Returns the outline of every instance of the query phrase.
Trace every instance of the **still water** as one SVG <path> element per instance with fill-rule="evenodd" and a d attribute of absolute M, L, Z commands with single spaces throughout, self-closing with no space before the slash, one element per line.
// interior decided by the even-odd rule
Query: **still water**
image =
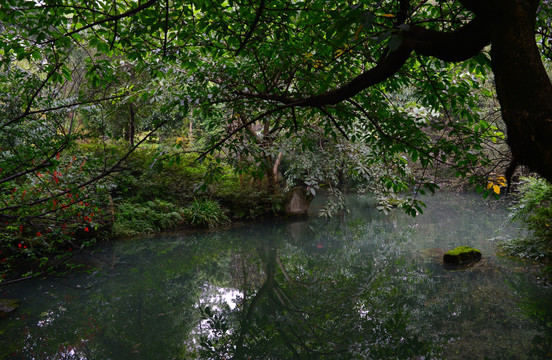
<path fill-rule="evenodd" d="M 476 195 L 442 194 L 425 199 L 429 207 L 422 216 L 411 218 L 399 212 L 386 216 L 377 212 L 371 199 L 354 196 L 348 198 L 349 213 L 328 220 L 312 216 L 307 220 L 281 221 L 242 226 L 226 231 L 183 236 L 175 235 L 113 243 L 81 258 L 90 269 L 88 273 L 23 282 L 0 289 L 2 298 L 18 298 L 24 302 L 16 312 L 0 320 L 0 359 L 399 359 L 552 359 L 552 290 L 539 282 L 530 265 L 496 256 L 496 239 L 516 235 L 517 230 L 503 226 L 507 213 L 503 204 L 486 202 Z M 441 260 L 444 251 L 460 245 L 469 245 L 482 250 L 483 258 L 477 265 L 462 271 L 444 270 Z"/>

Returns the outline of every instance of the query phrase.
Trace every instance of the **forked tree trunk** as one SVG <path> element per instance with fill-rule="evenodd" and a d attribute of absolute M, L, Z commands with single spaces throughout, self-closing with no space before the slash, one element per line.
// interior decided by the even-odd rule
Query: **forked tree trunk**
<path fill-rule="evenodd" d="M 501 105 L 503 119 L 507 127 L 507 138 L 515 163 L 525 165 L 536 172 L 552 182 L 552 84 L 542 63 L 540 54 L 535 41 L 535 22 L 538 0 L 494 0 L 494 8 L 495 12 L 493 18 L 491 58 L 498 98 Z"/>

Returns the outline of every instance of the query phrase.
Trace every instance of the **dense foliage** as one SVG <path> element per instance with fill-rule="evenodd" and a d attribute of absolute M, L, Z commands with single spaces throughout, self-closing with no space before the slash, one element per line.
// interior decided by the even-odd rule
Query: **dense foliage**
<path fill-rule="evenodd" d="M 97 171 L 102 162 L 120 159 L 124 154 L 120 144 L 87 143 L 72 148 L 73 157 L 61 155 L 54 157 L 57 164 L 53 171 L 47 170 L 36 171 L 18 180 L 15 187 L 5 194 L 4 201 L 15 204 L 13 214 L 0 233 L 1 274 L 4 280 L 10 280 L 14 275 L 37 276 L 62 270 L 73 255 L 100 239 L 145 234 L 182 228 L 210 228 L 226 226 L 230 219 L 252 219 L 262 215 L 279 213 L 281 199 L 258 186 L 244 186 L 230 166 L 208 159 L 201 163 L 195 161 L 197 155 L 183 154 L 162 144 L 149 144 L 133 151 L 121 164 L 121 170 L 107 175 L 87 186 L 78 187 L 74 184 L 90 172 Z M 218 169 L 219 177 L 217 184 L 206 183 L 206 173 L 212 172 L 214 168 Z M 39 202 L 45 194 L 51 194 L 52 198 Z M 31 202 L 32 206 L 22 206 L 21 200 Z M 62 196 L 52 196 L 57 193 L 66 193 Z"/>
<path fill-rule="evenodd" d="M 217 223 L 226 223 L 226 209 L 242 218 L 282 210 L 281 198 L 292 186 L 304 186 L 312 194 L 325 187 L 335 196 L 323 213 L 328 214 L 341 210 L 343 184 L 379 194 L 383 211 L 398 206 L 414 216 L 424 209 L 418 195 L 438 188 L 440 175 L 463 178 L 489 194 L 496 191 L 494 186 L 484 189 L 490 172 L 509 178 L 518 164 L 525 164 L 551 179 L 552 158 L 549 142 L 552 87 L 540 57 L 550 56 L 550 2 L 533 0 L 481 3 L 465 0 L 443 2 L 392 0 L 361 4 L 338 1 L 227 1 L 90 1 L 83 4 L 62 0 L 31 1 L 0 0 L 0 208 L 2 260 L 19 253 L 49 265 L 49 251 L 81 248 L 107 223 L 120 234 L 168 229 L 187 223 L 215 226 L 201 212 L 208 209 L 216 214 Z M 172 167 L 181 154 L 193 154 L 208 165 L 201 165 L 201 178 L 183 173 L 197 166 Z M 153 161 L 140 164 L 130 156 L 152 140 L 160 145 L 155 154 L 142 155 Z M 496 120 L 495 97 L 501 105 L 504 123 Z M 202 192 L 189 191 L 179 198 L 181 187 Z M 497 93 L 489 82 L 492 72 Z"/>
<path fill-rule="evenodd" d="M 523 183 L 520 187 L 518 197 L 511 208 L 510 219 L 513 222 L 520 222 L 528 232 L 518 238 L 506 240 L 502 245 L 509 254 L 528 259 L 541 261 L 550 264 L 552 260 L 552 185 L 544 179 L 531 177 L 522 178 Z"/>

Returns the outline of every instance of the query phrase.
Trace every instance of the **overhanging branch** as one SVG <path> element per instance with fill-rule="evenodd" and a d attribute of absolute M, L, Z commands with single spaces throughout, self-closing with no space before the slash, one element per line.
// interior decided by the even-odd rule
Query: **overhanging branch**
<path fill-rule="evenodd" d="M 267 94 L 259 94 L 237 91 L 236 94 L 243 97 L 261 99 L 301 107 L 319 107 L 336 104 L 351 98 L 366 89 L 388 79 L 398 72 L 410 57 L 413 51 L 423 55 L 432 56 L 445 61 L 463 61 L 474 56 L 490 43 L 491 37 L 490 23 L 485 19 L 477 17 L 457 30 L 450 32 L 442 32 L 426 29 L 420 26 L 411 25 L 409 31 L 403 31 L 403 40 L 398 49 L 392 51 L 373 68 L 364 72 L 342 86 L 324 93 L 304 98 L 295 98 L 285 95 Z"/>

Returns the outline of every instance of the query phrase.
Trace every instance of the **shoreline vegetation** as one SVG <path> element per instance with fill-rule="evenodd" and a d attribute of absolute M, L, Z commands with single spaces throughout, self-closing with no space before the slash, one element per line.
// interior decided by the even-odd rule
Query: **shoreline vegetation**
<path fill-rule="evenodd" d="M 54 198 L 44 206 L 55 210 L 61 207 L 50 223 L 23 224 L 16 221 L 2 232 L 1 254 L 2 270 L 0 284 L 74 270 L 79 266 L 68 264 L 72 254 L 104 241 L 116 241 L 165 233 L 191 233 L 229 228 L 238 223 L 286 217 L 286 204 L 291 188 L 284 188 L 282 178 L 277 187 L 268 183 L 264 177 L 252 175 L 255 164 L 239 173 L 221 157 L 211 156 L 198 160 L 198 154 L 169 146 L 164 143 L 151 143 L 136 149 L 120 164 L 120 169 L 99 180 L 92 186 L 67 192 L 66 204 Z M 505 255 L 542 262 L 548 275 L 552 273 L 550 265 L 552 257 L 549 240 L 550 227 L 550 200 L 552 191 L 546 181 L 523 177 L 518 197 L 512 208 L 511 220 L 520 222 L 530 230 L 530 236 L 522 239 L 508 239 L 498 244 Z M 28 178 L 19 182 L 12 196 L 31 196 L 44 190 L 45 185 L 62 187 L 79 176 L 90 176 L 101 164 L 121 158 L 125 148 L 118 143 L 83 142 L 76 144 L 68 156 L 57 156 L 57 169 L 34 173 L 44 182 L 35 182 Z M 441 191 L 464 191 L 475 190 L 473 186 L 456 178 L 443 177 L 439 183 Z M 34 208 L 35 211 L 46 212 L 46 208 Z M 341 184 L 347 186 L 347 178 Z"/>
<path fill-rule="evenodd" d="M 120 165 L 120 169 L 104 177 L 91 186 L 77 188 L 68 184 L 78 178 L 88 176 L 102 166 L 101 162 L 110 162 L 122 157 L 125 148 L 119 144 L 91 143 L 80 143 L 73 148 L 70 156 L 56 156 L 57 166 L 52 170 L 38 171 L 25 179 L 21 179 L 12 191 L 12 199 L 39 197 L 41 193 L 53 191 L 66 192 L 66 196 L 50 198 L 41 208 L 35 207 L 21 214 L 21 220 L 16 219 L 2 229 L 0 247 L 1 275 L 0 284 L 23 278 L 39 276 L 59 271 L 67 255 L 90 246 L 99 241 L 110 241 L 170 231 L 194 231 L 198 229 L 218 229 L 227 227 L 234 221 L 254 220 L 283 214 L 284 196 L 277 192 L 268 192 L 263 181 L 243 174 L 236 174 L 232 168 L 219 159 L 210 157 L 197 161 L 198 153 L 177 151 L 161 144 L 151 144 L 134 150 Z M 30 210 L 41 214 L 52 212 L 49 221 L 32 222 L 33 215 Z M 214 173 L 218 174 L 215 182 L 208 178 Z M 67 190 L 62 189 L 67 184 Z"/>

